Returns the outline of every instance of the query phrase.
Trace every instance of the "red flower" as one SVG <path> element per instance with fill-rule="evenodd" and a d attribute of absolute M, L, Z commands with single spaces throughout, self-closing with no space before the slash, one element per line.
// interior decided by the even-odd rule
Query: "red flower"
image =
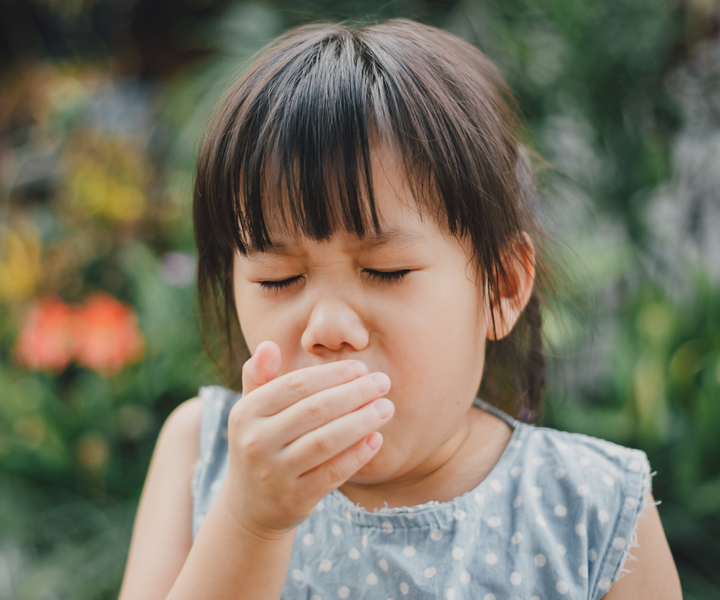
<path fill-rule="evenodd" d="M 75 343 L 73 334 L 74 317 L 72 308 L 61 300 L 53 297 L 38 300 L 27 313 L 20 333 L 16 341 L 15 352 L 18 361 L 25 367 L 59 373 L 67 366 L 72 358 Z"/>
<path fill-rule="evenodd" d="M 136 313 L 131 306 L 120 302 L 107 293 L 96 293 L 86 300 L 85 304 L 76 309 L 75 330 L 75 358 L 81 365 L 106 375 L 114 374 L 127 364 L 136 361 L 142 356 L 144 349 L 144 342 L 137 325 Z"/>

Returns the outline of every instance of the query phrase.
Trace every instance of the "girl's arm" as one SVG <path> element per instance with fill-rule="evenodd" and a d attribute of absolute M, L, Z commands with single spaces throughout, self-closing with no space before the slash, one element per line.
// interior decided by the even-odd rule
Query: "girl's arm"
<path fill-rule="evenodd" d="M 225 511 L 222 491 L 205 518 L 194 544 L 191 537 L 191 517 L 192 507 L 191 484 L 194 465 L 198 455 L 199 433 L 203 402 L 196 398 L 181 404 L 168 418 L 161 431 L 152 459 L 138 509 L 125 573 L 119 600 L 172 600 L 205 598 L 209 600 L 231 598 L 235 600 L 252 597 L 279 598 L 289 563 L 294 535 L 275 540 L 263 540 L 248 535 L 236 525 L 231 513 Z"/>
<path fill-rule="evenodd" d="M 192 545 L 191 530 L 192 497 L 191 486 L 194 464 L 198 456 L 200 423 L 202 412 L 202 399 L 194 398 L 183 403 L 174 410 L 163 425 L 154 451 L 136 515 L 131 543 L 119 600 L 160 600 L 166 597 L 182 568 Z"/>
<path fill-rule="evenodd" d="M 656 506 L 650 503 L 645 509 L 637 527 L 637 541 L 640 546 L 632 550 L 638 561 L 627 561 L 624 568 L 632 570 L 614 583 L 603 600 L 682 600 L 682 593 L 678 575 L 662 526 Z M 654 502 L 651 495 L 648 502 Z"/>

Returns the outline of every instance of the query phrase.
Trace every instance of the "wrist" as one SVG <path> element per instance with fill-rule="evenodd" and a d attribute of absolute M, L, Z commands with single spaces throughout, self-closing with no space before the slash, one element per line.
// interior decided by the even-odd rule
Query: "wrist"
<path fill-rule="evenodd" d="M 233 501 L 233 497 L 238 498 L 230 491 L 229 486 L 225 486 L 216 499 L 215 505 L 222 514 L 223 519 L 234 534 L 244 541 L 257 543 L 272 542 L 285 542 L 289 539 L 294 540 L 296 527 L 280 528 L 270 527 L 251 518 L 245 518 Z"/>

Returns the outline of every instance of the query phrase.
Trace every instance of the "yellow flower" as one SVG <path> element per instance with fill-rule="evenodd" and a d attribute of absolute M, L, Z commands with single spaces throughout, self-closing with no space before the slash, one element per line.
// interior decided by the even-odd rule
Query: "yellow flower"
<path fill-rule="evenodd" d="M 37 232 L 30 230 L 21 234 L 10 229 L 0 230 L 0 299 L 8 301 L 23 299 L 32 295 L 39 280 L 40 268 L 41 245 Z"/>

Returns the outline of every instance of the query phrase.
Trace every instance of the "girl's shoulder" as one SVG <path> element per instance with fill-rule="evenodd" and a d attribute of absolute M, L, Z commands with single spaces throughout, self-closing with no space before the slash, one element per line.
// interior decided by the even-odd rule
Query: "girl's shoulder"
<path fill-rule="evenodd" d="M 561 482 L 589 481 L 605 484 L 598 489 L 616 490 L 649 476 L 649 466 L 646 454 L 641 450 L 625 447 L 609 441 L 582 434 L 524 424 L 517 424 L 523 431 L 517 438 L 510 441 L 510 445 L 519 448 L 518 460 L 534 467 L 546 465 L 544 469 L 536 471 L 539 476 L 549 480 L 554 479 Z M 580 495 L 588 495 L 581 493 L 586 489 L 582 487 Z"/>
<path fill-rule="evenodd" d="M 191 487 L 193 500 L 192 521 L 192 539 L 194 540 L 204 518 L 221 489 L 227 475 L 228 461 L 227 425 L 230 411 L 242 394 L 218 385 L 200 387 L 198 396 L 202 404 L 202 412 L 199 431 L 199 449 L 194 468 Z"/>
<path fill-rule="evenodd" d="M 524 502 L 528 527 L 551 528 L 559 544 L 555 549 L 562 555 L 566 552 L 579 552 L 587 557 L 587 562 L 578 566 L 580 576 L 590 576 L 596 593 L 603 593 L 628 570 L 625 566 L 633 548 L 637 547 L 636 532 L 639 519 L 650 497 L 652 475 L 646 454 L 640 450 L 626 447 L 590 436 L 519 423 L 508 447 L 513 455 L 507 466 L 507 478 L 514 483 L 515 502 Z"/>

